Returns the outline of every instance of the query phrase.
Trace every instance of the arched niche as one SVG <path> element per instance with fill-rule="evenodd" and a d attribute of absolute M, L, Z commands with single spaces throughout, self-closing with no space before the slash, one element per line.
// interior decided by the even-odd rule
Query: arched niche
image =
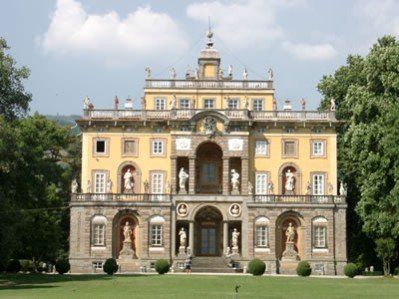
<path fill-rule="evenodd" d="M 132 180 L 134 184 L 134 193 L 141 193 L 141 171 L 139 167 L 135 162 L 131 161 L 126 161 L 121 164 L 118 168 L 117 175 L 117 193 L 123 193 L 124 191 L 124 176 L 125 174 L 129 169 L 132 173 Z"/>
<path fill-rule="evenodd" d="M 114 258 L 118 258 L 123 245 L 124 236 L 123 231 L 127 221 L 132 230 L 131 236 L 132 244 L 132 248 L 135 253 L 135 257 L 140 256 L 141 251 L 139 246 L 141 243 L 141 237 L 139 227 L 139 218 L 137 212 L 129 209 L 124 210 L 120 211 L 114 216 L 113 220 L 112 251 Z"/>
<path fill-rule="evenodd" d="M 286 163 L 282 165 L 279 169 L 279 190 L 280 194 L 285 195 L 300 195 L 301 193 L 301 172 L 299 167 L 294 163 L 289 162 L 291 163 Z M 286 179 L 286 175 L 289 170 L 294 176 L 294 188 L 293 193 L 289 194 L 287 194 L 285 189 Z"/>
<path fill-rule="evenodd" d="M 276 258 L 281 259 L 283 253 L 285 249 L 286 239 L 286 230 L 291 222 L 295 229 L 294 247 L 295 251 L 297 251 L 299 259 L 302 259 L 304 255 L 305 230 L 303 223 L 304 221 L 302 215 L 297 212 L 292 211 L 288 211 L 283 213 L 277 218 L 276 223 L 276 231 L 275 235 L 276 247 Z"/>

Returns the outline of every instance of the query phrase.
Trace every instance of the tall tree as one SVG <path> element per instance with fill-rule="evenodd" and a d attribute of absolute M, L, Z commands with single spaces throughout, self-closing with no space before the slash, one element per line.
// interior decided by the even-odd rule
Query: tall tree
<path fill-rule="evenodd" d="M 349 187 L 349 208 L 354 210 L 360 218 L 363 232 L 369 237 L 376 241 L 380 239 L 386 240 L 385 244 L 397 241 L 399 237 L 399 123 L 399 43 L 392 36 L 384 36 L 374 45 L 366 57 L 354 56 L 349 56 L 346 65 L 338 69 L 334 75 L 325 76 L 318 85 L 320 92 L 325 96 L 320 108 L 325 108 L 332 97 L 336 100 L 337 108 L 337 118 L 343 122 L 339 131 L 340 135 L 338 140 L 339 166 Z M 349 222 L 352 237 L 360 236 L 354 232 L 358 227 L 356 217 Z M 378 246 L 387 250 L 397 250 L 391 246 Z M 395 256 L 387 254 L 383 256 Z"/>

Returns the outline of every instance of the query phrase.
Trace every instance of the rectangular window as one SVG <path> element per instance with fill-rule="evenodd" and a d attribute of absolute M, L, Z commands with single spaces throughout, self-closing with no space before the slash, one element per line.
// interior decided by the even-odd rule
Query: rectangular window
<path fill-rule="evenodd" d="M 324 195 L 324 175 L 322 174 L 314 174 L 313 177 L 313 195 Z"/>
<path fill-rule="evenodd" d="M 255 182 L 255 194 L 260 195 L 265 195 L 267 194 L 267 190 L 268 178 L 267 173 L 256 173 Z"/>
<path fill-rule="evenodd" d="M 324 156 L 324 142 L 322 141 L 312 141 L 312 156 Z"/>
<path fill-rule="evenodd" d="M 105 153 L 106 151 L 106 149 L 105 140 L 97 140 L 96 143 L 96 153 Z"/>
<path fill-rule="evenodd" d="M 93 245 L 96 246 L 104 246 L 105 244 L 105 225 L 103 224 L 94 224 L 93 229 Z"/>
<path fill-rule="evenodd" d="M 259 247 L 267 247 L 268 245 L 268 227 L 266 226 L 256 226 L 256 246 Z"/>
<path fill-rule="evenodd" d="M 102 270 L 103 268 L 103 262 L 101 261 L 96 261 L 92 263 L 93 269 L 96 270 Z"/>
<path fill-rule="evenodd" d="M 314 247 L 317 248 L 326 248 L 326 227 L 324 226 L 314 226 L 313 231 L 313 239 Z"/>
<path fill-rule="evenodd" d="M 164 153 L 164 141 L 162 140 L 153 140 L 152 143 L 152 155 L 163 155 Z"/>
<path fill-rule="evenodd" d="M 152 173 L 151 176 L 151 193 L 154 194 L 161 194 L 163 193 L 164 175 L 163 173 Z"/>
<path fill-rule="evenodd" d="M 253 111 L 260 111 L 264 110 L 263 105 L 263 100 L 261 99 L 253 99 Z"/>
<path fill-rule="evenodd" d="M 239 109 L 239 100 L 237 99 L 229 99 L 228 102 L 228 109 Z"/>
<path fill-rule="evenodd" d="M 286 156 L 296 156 L 296 142 L 294 141 L 283 141 L 283 155 Z"/>
<path fill-rule="evenodd" d="M 93 177 L 94 175 L 94 193 L 105 193 L 106 191 L 106 173 L 102 171 L 101 172 L 97 171 L 99 172 L 94 172 Z"/>
<path fill-rule="evenodd" d="M 165 110 L 166 106 L 166 99 L 164 98 L 155 98 L 155 110 Z"/>
<path fill-rule="evenodd" d="M 123 153 L 126 155 L 135 155 L 136 153 L 136 140 L 124 140 L 123 147 Z"/>
<path fill-rule="evenodd" d="M 264 156 L 268 155 L 268 141 L 266 140 L 256 140 L 255 143 L 255 155 L 260 156 Z"/>
<path fill-rule="evenodd" d="M 162 246 L 162 241 L 163 229 L 162 225 L 158 224 L 154 225 L 151 225 L 151 245 L 154 246 Z"/>
<path fill-rule="evenodd" d="M 188 99 L 180 99 L 179 104 L 180 109 L 190 109 L 190 100 Z"/>
<path fill-rule="evenodd" d="M 212 99 L 205 99 L 204 102 L 204 109 L 214 109 L 214 100 Z"/>
<path fill-rule="evenodd" d="M 216 164 L 211 162 L 204 162 L 202 165 L 202 179 L 203 183 L 208 184 L 213 184 L 216 180 Z"/>

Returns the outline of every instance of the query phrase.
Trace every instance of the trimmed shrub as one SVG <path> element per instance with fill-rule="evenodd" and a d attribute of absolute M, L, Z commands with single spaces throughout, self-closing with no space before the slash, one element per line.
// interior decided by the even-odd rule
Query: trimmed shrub
<path fill-rule="evenodd" d="M 29 260 L 20 260 L 21 268 L 22 271 L 25 272 L 33 272 L 35 270 L 35 266 L 33 261 Z"/>
<path fill-rule="evenodd" d="M 159 274 L 164 274 L 168 272 L 170 268 L 170 265 L 168 261 L 164 259 L 160 259 L 155 262 L 155 269 L 158 273 Z"/>
<path fill-rule="evenodd" d="M 70 264 L 68 260 L 66 259 L 59 259 L 61 260 L 57 260 L 55 264 L 55 268 L 58 273 L 62 275 L 62 274 L 67 273 L 70 269 Z"/>
<path fill-rule="evenodd" d="M 6 270 L 7 272 L 16 273 L 20 271 L 21 269 L 21 265 L 19 260 L 15 259 L 11 260 L 10 260 L 7 266 Z"/>
<path fill-rule="evenodd" d="M 348 277 L 352 278 L 359 274 L 359 268 L 353 263 L 349 263 L 345 265 L 344 270 L 344 274 Z"/>
<path fill-rule="evenodd" d="M 266 267 L 265 263 L 259 259 L 258 259 L 254 258 L 256 259 L 251 260 L 248 265 L 248 272 L 254 275 L 255 276 L 259 276 L 264 274 Z"/>
<path fill-rule="evenodd" d="M 105 262 L 103 266 L 103 271 L 109 275 L 112 275 L 117 272 L 118 269 L 118 265 L 115 259 L 113 258 L 108 258 Z"/>
<path fill-rule="evenodd" d="M 312 271 L 311 267 L 309 263 L 310 262 L 304 261 L 300 261 L 297 266 L 296 271 L 299 276 L 301 276 L 305 277 L 310 276 L 310 275 Z"/>

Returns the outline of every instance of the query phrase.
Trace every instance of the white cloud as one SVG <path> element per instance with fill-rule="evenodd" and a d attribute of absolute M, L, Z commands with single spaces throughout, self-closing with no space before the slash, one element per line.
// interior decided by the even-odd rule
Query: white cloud
<path fill-rule="evenodd" d="M 85 55 L 102 59 L 108 65 L 122 65 L 138 62 L 144 57 L 163 57 L 167 55 L 175 55 L 185 51 L 188 46 L 183 32 L 169 15 L 153 11 L 149 6 L 139 7 L 134 11 L 129 13 L 125 18 L 121 18 L 115 11 L 100 15 L 86 12 L 81 3 L 75 0 L 57 0 L 56 9 L 52 16 L 48 31 L 38 39 L 46 53 Z"/>
<path fill-rule="evenodd" d="M 288 41 L 284 41 L 282 46 L 284 50 L 291 54 L 298 59 L 302 60 L 315 61 L 328 60 L 335 57 L 338 54 L 336 49 L 332 45 L 328 43 L 317 44 L 299 43 L 292 43 Z"/>
<path fill-rule="evenodd" d="M 210 17 L 213 28 L 217 35 L 234 47 L 239 48 L 246 48 L 250 46 L 271 46 L 273 42 L 280 38 L 284 35 L 284 29 L 276 23 L 277 12 L 284 8 L 294 7 L 307 2 L 304 0 L 245 0 L 243 1 L 237 0 L 224 3 L 219 1 L 207 2 L 198 2 L 189 5 L 186 10 L 187 15 L 191 18 L 205 22 L 208 22 L 208 17 Z"/>

